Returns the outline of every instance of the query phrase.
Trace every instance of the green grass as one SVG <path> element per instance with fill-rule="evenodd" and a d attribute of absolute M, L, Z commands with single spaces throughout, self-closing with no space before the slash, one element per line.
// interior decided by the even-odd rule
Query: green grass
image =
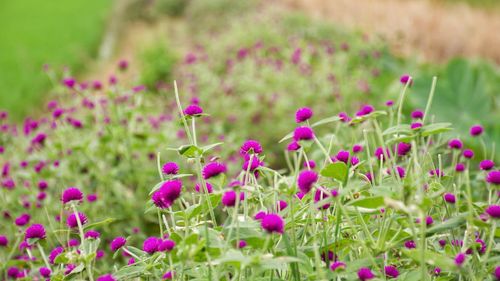
<path fill-rule="evenodd" d="M 43 100 L 48 88 L 49 81 L 42 70 L 45 63 L 55 67 L 67 66 L 74 70 L 81 70 L 86 61 L 95 55 L 105 27 L 106 19 L 112 5 L 112 0 L 53 0 L 49 1 L 29 0 L 7 0 L 0 2 L 0 24 L 1 28 L 0 37 L 0 108 L 9 110 L 15 118 L 20 118 L 30 112 L 34 105 Z"/>

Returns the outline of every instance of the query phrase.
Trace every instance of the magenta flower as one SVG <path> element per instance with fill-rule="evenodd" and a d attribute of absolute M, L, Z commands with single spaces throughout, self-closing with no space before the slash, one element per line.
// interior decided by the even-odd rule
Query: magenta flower
<path fill-rule="evenodd" d="M 280 200 L 279 200 L 277 204 L 278 210 L 281 211 L 287 208 L 288 205 L 286 201 Z"/>
<path fill-rule="evenodd" d="M 413 249 L 416 248 L 416 243 L 412 240 L 408 240 L 407 242 L 406 240 L 404 244 L 405 248 L 409 249 Z"/>
<path fill-rule="evenodd" d="M 486 181 L 491 184 L 500 185 L 500 170 L 494 170 L 489 172 L 486 177 Z"/>
<path fill-rule="evenodd" d="M 46 234 L 44 226 L 40 224 L 33 224 L 26 229 L 25 234 L 25 239 L 44 239 L 46 236 Z"/>
<path fill-rule="evenodd" d="M 245 159 L 245 160 L 242 166 L 242 170 L 247 171 L 247 170 L 252 171 L 256 170 L 258 167 L 263 166 L 264 166 L 264 164 L 258 157 L 254 157 L 248 158 L 250 156 L 245 156 L 248 159 Z"/>
<path fill-rule="evenodd" d="M 463 146 L 463 144 L 461 140 L 457 139 L 453 139 L 448 142 L 448 144 L 449 148 L 454 149 L 461 149 Z"/>
<path fill-rule="evenodd" d="M 287 147 L 287 150 L 290 151 L 297 151 L 301 146 L 297 143 L 299 142 L 294 141 L 290 143 L 289 143 Z"/>
<path fill-rule="evenodd" d="M 348 162 L 350 155 L 349 151 L 341 150 L 336 154 L 337 155 L 333 158 L 339 161 L 344 162 L 346 164 L 348 164 Z"/>
<path fill-rule="evenodd" d="M 465 165 L 462 163 L 457 163 L 457 165 L 455 167 L 455 171 L 458 172 L 463 172 L 465 169 Z"/>
<path fill-rule="evenodd" d="M 61 199 L 63 203 L 64 204 L 68 203 L 72 201 L 81 201 L 83 198 L 83 194 L 79 189 L 74 187 L 71 187 L 63 191 L 62 197 Z"/>
<path fill-rule="evenodd" d="M 470 159 L 474 157 L 474 152 L 470 149 L 465 149 L 463 152 L 463 156 L 468 159 Z"/>
<path fill-rule="evenodd" d="M 304 168 L 308 168 L 313 169 L 316 167 L 316 164 L 314 160 L 310 160 L 306 162 L 304 162 Z"/>
<path fill-rule="evenodd" d="M 69 215 L 66 221 L 68 227 L 73 228 L 79 227 L 78 226 L 78 224 L 77 217 L 75 213 L 73 213 Z M 78 218 L 82 226 L 87 223 L 87 218 L 83 213 L 79 212 L 78 213 Z"/>
<path fill-rule="evenodd" d="M 314 134 L 312 129 L 311 128 L 306 126 L 301 126 L 303 127 L 298 127 L 294 130 L 293 139 L 298 142 L 298 141 L 305 140 L 311 140 L 314 138 Z"/>
<path fill-rule="evenodd" d="M 410 127 L 412 130 L 416 130 L 422 127 L 424 125 L 420 122 L 415 122 L 411 123 Z"/>
<path fill-rule="evenodd" d="M 157 251 L 160 244 L 162 242 L 161 239 L 160 239 L 156 237 L 149 237 L 143 241 L 143 251 L 148 252 L 146 253 L 152 254 L 156 252 Z"/>
<path fill-rule="evenodd" d="M 116 251 L 125 245 L 127 241 L 124 237 L 116 237 L 116 238 L 112 240 L 110 244 L 110 248 L 112 251 Z"/>
<path fill-rule="evenodd" d="M 360 268 L 357 273 L 359 279 L 363 281 L 369 280 L 374 278 L 375 276 L 369 268 L 363 267 L 364 268 Z"/>
<path fill-rule="evenodd" d="M 380 159 L 385 160 L 385 158 L 384 151 L 382 147 L 377 147 L 374 153 L 374 154 L 377 159 L 380 160 Z M 385 154 L 390 158 L 391 156 L 390 151 L 387 147 L 385 150 Z"/>
<path fill-rule="evenodd" d="M 500 280 L 500 266 L 497 266 L 495 269 L 493 274 L 497 280 Z"/>
<path fill-rule="evenodd" d="M 4 235 L 0 235 L 0 246 L 5 247 L 8 245 L 8 238 Z"/>
<path fill-rule="evenodd" d="M 483 128 L 481 125 L 475 125 L 470 128 L 470 135 L 473 136 L 478 136 L 482 134 L 484 129 Z"/>
<path fill-rule="evenodd" d="M 76 80 L 75 79 L 71 77 L 68 77 L 63 79 L 63 83 L 66 87 L 71 89 L 75 87 L 76 83 Z"/>
<path fill-rule="evenodd" d="M 190 116 L 198 116 L 202 114 L 203 113 L 203 109 L 198 105 L 194 104 L 190 104 L 184 111 L 184 114 Z"/>
<path fill-rule="evenodd" d="M 385 275 L 390 278 L 397 278 L 399 276 L 399 272 L 395 266 L 389 265 L 387 266 L 385 266 L 384 269 Z"/>
<path fill-rule="evenodd" d="M 84 238 L 98 239 L 100 237 L 100 233 L 98 231 L 92 230 L 87 231 L 84 235 Z"/>
<path fill-rule="evenodd" d="M 433 220 L 432 216 L 427 216 L 425 219 L 426 225 L 428 226 L 432 224 L 433 224 L 434 221 Z"/>
<path fill-rule="evenodd" d="M 495 164 L 492 160 L 487 159 L 480 162 L 480 169 L 483 170 L 487 171 L 493 168 Z"/>
<path fill-rule="evenodd" d="M 485 212 L 491 217 L 496 219 L 500 219 L 500 205 L 490 205 L 490 206 L 486 208 Z"/>
<path fill-rule="evenodd" d="M 351 121 L 351 118 L 347 115 L 348 114 L 344 112 L 340 112 L 338 115 L 340 119 L 341 122 L 346 123 Z"/>
<path fill-rule="evenodd" d="M 450 193 L 445 193 L 443 196 L 444 200 L 448 203 L 454 204 L 456 202 L 456 198 L 454 194 Z"/>
<path fill-rule="evenodd" d="M 174 162 L 168 162 L 163 165 L 162 170 L 163 173 L 169 175 L 175 175 L 177 174 L 179 170 L 179 166 Z"/>
<path fill-rule="evenodd" d="M 175 248 L 176 243 L 172 240 L 167 239 L 162 241 L 161 242 L 158 246 L 158 251 L 163 252 L 169 252 Z"/>
<path fill-rule="evenodd" d="M 49 260 L 50 264 L 54 264 L 55 260 L 60 254 L 64 252 L 64 248 L 60 246 L 58 246 L 51 251 L 49 255 Z"/>
<path fill-rule="evenodd" d="M 335 271 L 340 270 L 344 270 L 346 268 L 346 264 L 343 262 L 340 261 L 337 261 L 333 262 L 330 266 L 330 270 Z"/>
<path fill-rule="evenodd" d="M 49 268 L 45 267 L 41 267 L 39 270 L 40 275 L 45 278 L 49 278 L 51 274 L 51 270 Z"/>
<path fill-rule="evenodd" d="M 316 182 L 317 182 L 318 178 L 318 176 L 316 172 L 309 170 L 305 170 L 300 173 L 297 180 L 298 188 L 304 193 L 308 193 Z"/>
<path fill-rule="evenodd" d="M 41 179 L 38 183 L 38 187 L 40 190 L 44 190 L 48 188 L 48 183 L 46 181 L 42 180 Z"/>
<path fill-rule="evenodd" d="M 236 203 L 237 194 L 235 191 L 231 190 L 225 192 L 222 197 L 222 204 L 227 207 L 234 207 Z"/>
<path fill-rule="evenodd" d="M 174 272 L 173 271 L 169 271 L 165 273 L 162 278 L 164 279 L 162 280 L 171 280 L 173 277 L 174 276 Z"/>
<path fill-rule="evenodd" d="M 414 119 L 422 119 L 424 115 L 424 112 L 420 110 L 415 110 L 411 113 L 411 117 Z"/>
<path fill-rule="evenodd" d="M 329 197 L 330 194 L 326 193 L 320 189 L 316 189 L 314 196 L 314 203 L 317 203 Z M 330 203 L 326 203 L 318 208 L 322 209 L 327 209 L 330 207 Z"/>
<path fill-rule="evenodd" d="M 462 266 L 466 259 L 466 255 L 464 253 L 460 253 L 456 255 L 454 261 L 456 265 L 460 267 L 461 266 Z"/>
<path fill-rule="evenodd" d="M 279 215 L 275 214 L 266 214 L 262 220 L 261 223 L 261 227 L 266 231 L 270 233 L 278 233 L 282 234 L 284 231 L 284 221 Z"/>
<path fill-rule="evenodd" d="M 310 108 L 306 107 L 304 107 L 297 110 L 295 115 L 296 121 L 297 123 L 301 123 L 306 121 L 312 117 L 313 116 L 313 112 Z"/>
<path fill-rule="evenodd" d="M 227 170 L 226 166 L 222 163 L 216 162 L 211 162 L 204 166 L 202 173 L 204 179 L 208 179 L 217 176 L 222 173 L 225 173 Z"/>
<path fill-rule="evenodd" d="M 430 176 L 434 176 L 443 177 L 444 175 L 444 174 L 441 170 L 437 169 L 432 169 L 434 170 L 430 170 L 429 173 Z"/>
<path fill-rule="evenodd" d="M 240 240 L 239 242 L 238 240 L 238 244 L 237 247 L 241 249 L 241 248 L 245 248 L 247 246 L 247 242 L 244 240 Z"/>
<path fill-rule="evenodd" d="M 116 279 L 110 274 L 104 274 L 106 275 L 102 275 L 97 278 L 96 281 L 116 281 Z"/>
<path fill-rule="evenodd" d="M 397 150 L 398 156 L 405 156 L 409 151 L 410 153 L 411 148 L 411 144 L 402 142 L 397 144 Z"/>
<path fill-rule="evenodd" d="M 252 153 L 258 154 L 262 153 L 263 150 L 261 145 L 258 141 L 254 140 L 248 140 L 244 142 L 240 149 L 240 155 L 243 156 L 247 155 L 248 154 L 254 154 Z"/>
<path fill-rule="evenodd" d="M 363 105 L 360 109 L 356 114 L 358 117 L 367 115 L 371 113 L 375 110 L 373 106 L 371 105 Z"/>
<path fill-rule="evenodd" d="M 263 211 L 260 211 L 254 215 L 254 219 L 257 220 L 262 220 L 267 214 L 267 213 Z"/>
<path fill-rule="evenodd" d="M 354 145 L 353 145 L 352 149 L 353 153 L 358 153 L 362 151 L 363 151 L 363 149 L 362 145 L 356 144 Z"/>
<path fill-rule="evenodd" d="M 153 202 L 157 207 L 162 209 L 169 208 L 173 204 L 175 200 L 179 198 L 181 193 L 182 187 L 182 182 L 178 180 L 171 180 L 164 182 L 160 188 L 154 192 L 151 198 Z"/>

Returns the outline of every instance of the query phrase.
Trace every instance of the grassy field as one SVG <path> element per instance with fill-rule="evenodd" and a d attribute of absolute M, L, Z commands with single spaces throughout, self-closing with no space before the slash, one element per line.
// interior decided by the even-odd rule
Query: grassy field
<path fill-rule="evenodd" d="M 74 0 L 70 1 L 60 0 L 43 1 L 31 0 L 18 1 L 14 0 L 9 0 L 0 2 L 0 24 L 1 28 L 0 39 L 0 108 L 8 109 L 16 118 L 20 118 L 30 111 L 33 105 L 43 99 L 42 93 L 47 89 L 49 81 L 42 71 L 44 63 L 55 67 L 68 66 L 74 70 L 81 69 L 84 61 L 91 57 L 96 53 L 106 22 L 106 17 L 110 10 L 112 0 Z"/>

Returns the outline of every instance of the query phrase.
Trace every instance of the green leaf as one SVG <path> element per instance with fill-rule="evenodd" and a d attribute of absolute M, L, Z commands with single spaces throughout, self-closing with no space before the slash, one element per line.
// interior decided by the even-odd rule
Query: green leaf
<path fill-rule="evenodd" d="M 428 250 L 427 249 L 424 253 L 424 259 L 426 263 L 433 266 L 437 266 L 443 269 L 450 270 L 448 269 L 452 269 L 456 266 L 455 265 L 452 259 L 448 257 L 432 251 Z M 418 263 L 420 263 L 421 259 L 421 255 L 420 250 L 410 250 L 404 249 L 403 252 L 404 254 Z"/>
<path fill-rule="evenodd" d="M 88 229 L 97 227 L 98 226 L 107 225 L 112 223 L 116 220 L 113 218 L 108 218 L 101 221 L 85 225 L 84 224 L 84 229 Z"/>
<path fill-rule="evenodd" d="M 113 274 L 114 277 L 119 280 L 125 280 L 137 277 L 143 275 L 146 270 L 146 266 L 142 265 L 134 265 L 130 266 L 127 266 L 122 268 Z"/>
<path fill-rule="evenodd" d="M 443 232 L 447 230 L 454 229 L 464 224 L 466 219 L 466 214 L 459 214 L 459 215 L 447 220 L 444 222 L 433 226 L 428 229 L 427 230 L 426 235 L 429 236 L 438 233 Z"/>
<path fill-rule="evenodd" d="M 203 152 L 204 153 L 205 153 L 210 150 L 218 146 L 223 144 L 223 142 L 218 142 L 220 143 L 216 143 L 202 147 L 201 149 Z"/>
<path fill-rule="evenodd" d="M 322 119 L 312 124 L 311 127 L 314 127 L 329 123 L 336 122 L 340 120 L 340 118 L 337 114 L 336 116 L 334 116 Z"/>
<path fill-rule="evenodd" d="M 348 170 L 347 165 L 343 162 L 338 161 L 340 162 L 331 163 L 321 170 L 320 174 L 325 177 L 332 178 L 333 178 L 342 182 L 346 180 L 348 174 Z"/>
<path fill-rule="evenodd" d="M 196 146 L 192 145 L 185 145 L 180 147 L 177 150 L 180 155 L 185 157 L 188 158 L 195 158 L 203 155 L 203 150 L 200 148 Z"/>
<path fill-rule="evenodd" d="M 376 196 L 378 197 L 368 197 L 352 201 L 347 204 L 347 205 L 351 206 L 355 206 L 364 208 L 373 209 L 377 209 L 385 205 L 384 201 L 384 197 L 380 196 Z"/>
<path fill-rule="evenodd" d="M 426 137 L 427 136 L 438 134 L 452 130 L 453 129 L 449 126 L 453 125 L 450 123 L 433 123 L 435 124 L 426 125 L 421 128 L 422 136 Z"/>

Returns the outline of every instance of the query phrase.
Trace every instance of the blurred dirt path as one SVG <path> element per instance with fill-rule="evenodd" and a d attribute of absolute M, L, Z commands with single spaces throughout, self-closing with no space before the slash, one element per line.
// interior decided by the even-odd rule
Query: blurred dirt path
<path fill-rule="evenodd" d="M 349 28 L 359 29 L 367 33 L 375 33 L 385 38 L 395 52 L 404 55 L 420 55 L 424 60 L 443 61 L 455 56 L 483 57 L 500 64 L 500 9 L 489 10 L 472 8 L 464 4 L 442 4 L 425 0 L 281 0 L 291 7 L 305 11 L 312 16 L 322 18 Z"/>

